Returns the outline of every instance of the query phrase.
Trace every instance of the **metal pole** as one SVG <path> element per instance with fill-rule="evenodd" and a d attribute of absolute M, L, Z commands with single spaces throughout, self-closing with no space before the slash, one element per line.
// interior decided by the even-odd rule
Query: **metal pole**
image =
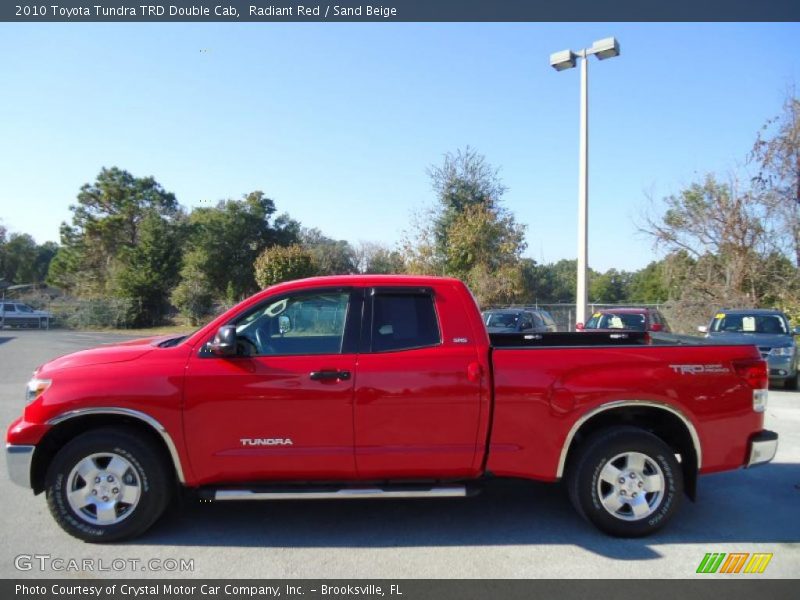
<path fill-rule="evenodd" d="M 588 63 L 586 49 L 580 52 L 581 62 L 581 89 L 580 112 L 579 177 L 578 245 L 577 268 L 576 310 L 576 322 L 586 323 L 586 308 L 588 297 L 587 277 L 588 273 Z"/>

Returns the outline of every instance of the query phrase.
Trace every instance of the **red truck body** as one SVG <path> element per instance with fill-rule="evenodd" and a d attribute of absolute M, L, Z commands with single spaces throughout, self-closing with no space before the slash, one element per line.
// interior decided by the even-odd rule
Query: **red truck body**
<path fill-rule="evenodd" d="M 95 428 L 137 427 L 162 455 L 170 473 L 186 488 L 215 489 L 275 483 L 336 482 L 341 488 L 365 482 L 475 481 L 488 474 L 553 481 L 566 477 L 581 441 L 614 427 L 638 427 L 663 439 L 679 456 L 686 490 L 693 495 L 695 474 L 733 469 L 772 459 L 777 442 L 772 433 L 763 431 L 763 411 L 754 398 L 766 400 L 766 369 L 756 348 L 748 346 L 637 344 L 583 345 L 590 334 L 567 334 L 567 343 L 547 346 L 547 336 L 520 336 L 517 342 L 492 346 L 473 297 L 461 281 L 443 278 L 366 275 L 317 278 L 284 283 L 258 293 L 184 339 L 152 338 L 84 351 L 58 358 L 37 369 L 34 380 L 46 382 L 19 419 L 10 426 L 7 437 L 12 477 L 38 491 L 50 490 L 51 464 L 65 444 Z M 274 299 L 312 291 L 350 295 L 343 342 L 338 352 L 223 356 L 207 351 L 220 328 L 263 306 L 275 307 Z M 439 330 L 438 340 L 424 347 L 372 352 L 365 338 L 374 294 L 388 293 L 432 296 Z M 533 337 L 544 345 L 526 347 Z"/>

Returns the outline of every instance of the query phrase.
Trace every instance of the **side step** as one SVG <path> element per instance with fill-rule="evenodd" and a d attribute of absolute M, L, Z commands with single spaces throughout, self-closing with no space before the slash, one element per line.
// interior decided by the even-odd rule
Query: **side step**
<path fill-rule="evenodd" d="M 445 485 L 444 486 L 428 487 L 415 486 L 411 487 L 352 487 L 333 489 L 307 488 L 282 488 L 230 489 L 202 490 L 201 495 L 207 499 L 218 501 L 235 500 L 306 500 L 329 499 L 364 499 L 423 498 L 440 498 L 463 497 L 469 495 L 465 485 Z"/>

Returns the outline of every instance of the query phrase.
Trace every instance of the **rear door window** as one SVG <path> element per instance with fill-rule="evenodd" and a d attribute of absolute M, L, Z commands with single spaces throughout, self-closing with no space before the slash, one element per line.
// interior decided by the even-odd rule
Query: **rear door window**
<path fill-rule="evenodd" d="M 371 332 L 371 352 L 381 352 L 405 350 L 434 346 L 442 342 L 432 294 L 420 292 L 386 291 L 376 290 L 373 296 Z"/>

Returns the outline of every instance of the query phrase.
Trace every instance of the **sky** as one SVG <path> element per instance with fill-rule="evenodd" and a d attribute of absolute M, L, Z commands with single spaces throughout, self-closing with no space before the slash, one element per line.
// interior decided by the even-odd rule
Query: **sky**
<path fill-rule="evenodd" d="M 747 172 L 746 157 L 762 125 L 778 113 L 789 90 L 800 81 L 800 24 L 485 23 L 21 24 L 1 23 L 0 32 L 0 222 L 11 232 L 30 233 L 38 242 L 55 241 L 82 184 L 93 181 L 102 167 L 118 166 L 137 176 L 152 176 L 188 209 L 262 189 L 278 209 L 336 239 L 396 244 L 410 227 L 412 216 L 436 202 L 426 169 L 441 163 L 444 155 L 470 145 L 498 169 L 507 189 L 503 203 L 527 229 L 527 256 L 544 263 L 577 256 L 579 69 L 557 72 L 549 67 L 549 54 L 567 48 L 580 49 L 603 37 L 617 36 L 622 50 L 619 58 L 589 64 L 590 143 L 589 220 L 589 262 L 593 269 L 637 269 L 658 258 L 651 239 L 637 231 L 647 210 L 659 213 L 661 199 L 714 172 L 723 179 Z"/>

